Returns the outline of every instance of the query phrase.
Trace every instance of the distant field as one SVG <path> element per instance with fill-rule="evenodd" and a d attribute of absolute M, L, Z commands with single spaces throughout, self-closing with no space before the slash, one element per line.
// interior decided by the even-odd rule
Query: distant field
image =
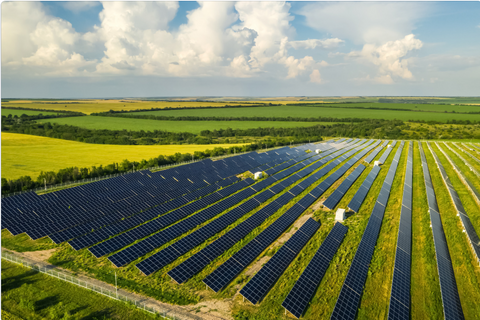
<path fill-rule="evenodd" d="M 29 175 L 34 179 L 39 175 L 41 171 L 56 171 L 63 168 L 75 166 L 82 167 L 87 167 L 111 164 L 115 162 L 118 163 L 125 159 L 132 161 L 139 161 L 143 159 L 148 159 L 161 155 L 171 155 L 178 152 L 183 153 L 190 153 L 196 151 L 202 151 L 216 147 L 230 147 L 234 144 L 224 145 L 217 144 L 213 145 L 160 145 L 144 146 L 104 145 L 90 144 L 59 139 L 20 134 L 2 133 L 2 157 L 1 161 L 2 167 L 2 178 L 14 179 L 24 175 Z"/>
<path fill-rule="evenodd" d="M 165 101 L 147 101 L 125 100 L 89 100 L 67 101 L 51 101 L 55 103 L 47 101 L 42 102 L 35 100 L 17 100 L 10 102 L 2 102 L 2 107 L 19 107 L 24 108 L 75 111 L 89 114 L 99 112 L 105 112 L 111 110 L 119 111 L 123 110 L 127 111 L 141 109 L 162 108 L 205 107 L 209 106 L 216 107 L 222 107 L 226 105 L 241 105 L 247 102 L 208 102 L 186 101 L 177 101 L 173 102 Z M 265 104 L 265 101 L 260 102 Z"/>
<path fill-rule="evenodd" d="M 1 115 L 4 116 L 8 116 L 10 113 L 13 117 L 14 115 L 21 116 L 22 114 L 31 115 L 36 115 L 40 114 L 47 115 L 56 115 L 59 113 L 53 112 L 38 111 L 32 110 L 20 110 L 6 109 L 2 108 L 1 111 Z"/>
<path fill-rule="evenodd" d="M 234 129 L 246 129 L 262 127 L 304 127 L 313 126 L 317 124 L 332 124 L 332 122 L 320 123 L 322 122 L 299 122 L 277 121 L 166 121 L 139 119 L 135 119 L 112 117 L 86 116 L 82 117 L 76 117 L 49 119 L 40 122 L 48 122 L 72 125 L 90 129 L 128 130 L 137 131 L 143 130 L 145 131 L 162 130 L 172 132 L 189 132 L 198 134 L 203 130 L 214 130 L 231 128 Z"/>
<path fill-rule="evenodd" d="M 480 112 L 480 107 L 469 106 L 418 105 L 418 109 L 415 109 L 415 105 L 408 104 L 372 103 L 362 103 L 360 104 L 342 104 L 329 107 L 297 106 L 291 105 L 271 107 L 241 108 L 205 109 L 191 110 L 171 110 L 159 111 L 139 112 L 131 113 L 135 115 L 153 115 L 179 117 L 184 116 L 233 117 L 303 117 L 308 118 L 312 117 L 355 118 L 394 119 L 406 121 L 413 120 L 433 120 L 441 122 L 445 122 L 452 119 L 463 120 L 480 120 L 480 114 L 459 114 L 445 113 L 423 112 L 414 112 L 391 110 L 355 109 L 354 107 L 394 108 L 433 111 L 448 111 L 465 112 L 476 111 Z"/>

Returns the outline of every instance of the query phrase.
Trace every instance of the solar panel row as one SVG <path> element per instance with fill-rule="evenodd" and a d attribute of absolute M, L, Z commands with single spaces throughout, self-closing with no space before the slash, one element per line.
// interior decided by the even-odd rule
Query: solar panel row
<path fill-rule="evenodd" d="M 379 146 L 369 155 L 368 155 L 364 161 L 368 163 L 370 163 L 380 152 L 384 147 L 383 146 Z M 381 141 L 379 141 L 378 140 L 377 145 L 381 143 Z"/>
<path fill-rule="evenodd" d="M 463 157 L 456 151 L 452 148 L 446 143 L 444 141 L 444 145 L 451 151 L 456 154 L 456 156 L 460 158 L 464 163 L 475 175 L 480 178 L 480 173 Z"/>
<path fill-rule="evenodd" d="M 426 158 L 420 141 L 418 143 L 421 157 L 429 209 L 437 263 L 437 267 L 438 271 L 445 319 L 464 319 L 463 311 L 461 305 L 449 251 L 443 228 L 434 190 L 433 187 Z"/>
<path fill-rule="evenodd" d="M 270 289 L 279 278 L 302 249 L 318 229 L 321 224 L 310 217 L 295 233 L 273 256 L 240 291 L 243 296 L 253 304 L 257 303 L 267 294 Z"/>
<path fill-rule="evenodd" d="M 363 287 L 368 274 L 369 265 L 374 252 L 375 246 L 380 230 L 391 187 L 391 183 L 396 172 L 400 156 L 403 149 L 403 140 L 395 155 L 386 177 L 366 228 L 363 234 L 362 238 L 343 285 L 330 319 L 354 319 L 356 315 L 361 295 L 363 291 Z"/>
<path fill-rule="evenodd" d="M 381 167 L 379 166 L 374 166 L 352 199 L 348 205 L 349 209 L 355 212 L 358 212 L 366 197 L 372 185 L 381 169 Z"/>
<path fill-rule="evenodd" d="M 480 240 L 474 227 L 461 201 L 459 196 L 449 178 L 440 160 L 436 154 L 431 148 L 430 144 L 427 143 L 430 151 L 434 157 L 436 163 L 441 173 L 444 182 L 448 190 L 453 203 L 456 209 L 461 222 L 468 239 L 474 255 L 478 263 L 480 263 Z M 443 154 L 449 159 L 445 153 Z M 459 172 L 458 168 L 456 172 Z M 442 152 L 444 150 L 440 149 Z"/>
<path fill-rule="evenodd" d="M 367 148 L 358 154 L 324 180 L 324 181 L 305 196 L 262 232 L 228 260 L 204 279 L 204 283 L 217 293 L 230 282 L 249 264 L 294 222 L 302 213 L 342 175 L 360 159 L 372 149 Z M 333 161 L 319 172 L 323 175 L 360 150 L 361 146 Z M 370 140 L 366 145 L 372 144 Z"/>
<path fill-rule="evenodd" d="M 463 148 L 459 147 L 457 143 L 454 142 L 454 145 L 463 152 L 469 156 L 478 163 L 480 163 L 480 160 L 476 157 L 467 151 Z M 463 143 L 462 145 L 464 145 Z"/>
<path fill-rule="evenodd" d="M 353 184 L 366 168 L 364 165 L 360 164 L 341 184 L 324 202 L 323 205 L 331 210 L 333 210 L 343 197 Z"/>
<path fill-rule="evenodd" d="M 347 227 L 338 222 L 337 222 L 321 245 L 308 265 L 281 305 L 298 319 L 305 311 L 309 303 L 328 268 L 333 257 L 337 251 L 349 227 Z"/>
<path fill-rule="evenodd" d="M 392 320 L 410 319 L 410 288 L 411 266 L 411 252 L 412 230 L 412 188 L 413 166 L 413 142 L 410 142 L 408 152 L 402 203 L 400 220 L 396 251 L 390 302 L 388 318 Z"/>

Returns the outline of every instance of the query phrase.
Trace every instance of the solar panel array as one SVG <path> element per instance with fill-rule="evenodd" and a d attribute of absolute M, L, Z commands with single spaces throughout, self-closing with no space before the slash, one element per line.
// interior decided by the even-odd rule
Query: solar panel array
<path fill-rule="evenodd" d="M 355 318 L 365 282 L 368 274 L 369 265 L 372 258 L 376 243 L 380 230 L 385 210 L 389 197 L 392 184 L 397 170 L 399 159 L 403 149 L 403 140 L 395 155 L 381 189 L 380 193 L 378 197 L 356 253 L 351 265 L 330 319 L 353 319 Z"/>
<path fill-rule="evenodd" d="M 291 148 L 286 147 L 260 154 L 253 152 L 216 161 L 209 159 L 155 173 L 145 170 L 39 196 L 33 193 L 27 193 L 2 199 L 2 227 L 7 229 L 14 235 L 26 232 L 33 240 L 48 235 L 53 237 L 57 242 L 64 240 L 65 233 L 57 239 L 56 233 L 71 228 L 75 228 L 74 237 L 81 230 L 90 232 L 94 229 L 115 223 L 158 205 L 178 198 L 182 196 L 188 197 L 190 193 L 218 182 L 266 163 L 279 164 L 272 162 L 282 158 L 287 159 L 305 154 L 303 148 Z"/>
<path fill-rule="evenodd" d="M 412 230 L 412 189 L 413 167 L 413 142 L 410 142 L 409 146 L 405 176 L 399 229 L 398 234 L 394 267 L 390 301 L 388 319 L 395 320 L 410 319 L 410 289 L 411 267 L 411 252 Z"/>
<path fill-rule="evenodd" d="M 378 174 L 381 169 L 381 166 L 374 166 L 367 177 L 365 179 L 361 186 L 356 193 L 348 205 L 349 209 L 355 212 L 358 212 L 366 197 Z M 387 148 L 382 155 L 381 158 L 387 159 L 393 149 L 391 148 Z"/>
<path fill-rule="evenodd" d="M 390 153 L 393 149 L 393 145 L 392 147 L 387 147 L 387 149 L 382 155 L 379 159 L 378 161 L 382 164 L 385 163 L 385 162 L 388 157 Z"/>
<path fill-rule="evenodd" d="M 479 150 L 476 152 L 480 151 L 480 147 L 479 147 L 476 145 L 472 143 L 470 143 L 468 144 L 474 148 L 474 149 Z"/>
<path fill-rule="evenodd" d="M 205 222 L 213 218 L 222 212 L 234 206 L 277 181 L 306 166 L 301 161 L 299 163 L 250 187 L 218 202 L 218 197 L 212 200 L 213 205 L 208 207 L 168 228 L 116 253 L 108 258 L 115 266 L 120 267 L 132 261 L 161 246 Z M 123 247 L 131 243 L 152 233 L 151 227 L 149 230 L 140 226 L 147 231 L 141 233 L 138 238 L 130 239 L 130 233 L 136 233 L 135 229 L 112 239 L 111 242 L 118 238 L 127 240 L 112 248 L 111 244 L 107 244 L 110 240 L 99 244 L 89 249 L 93 254 L 104 254 L 116 251 L 118 246 Z M 170 224 L 183 219 L 186 215 L 185 210 L 180 209 L 152 221 L 151 224 L 158 223 L 158 221 L 166 220 Z M 158 225 L 153 231 L 158 231 L 164 227 Z M 309 153 L 307 156 L 312 157 Z"/>
<path fill-rule="evenodd" d="M 478 263 L 480 263 L 480 240 L 470 219 L 459 197 L 440 160 L 427 141 L 427 144 L 441 173 L 444 182 L 448 190 L 453 203 L 457 211 L 457 214 L 460 218 L 460 220 L 466 233 L 471 247 Z"/>
<path fill-rule="evenodd" d="M 471 192 L 473 196 L 475 201 L 480 205 L 480 193 L 471 181 L 465 176 L 461 170 L 452 160 L 445 152 L 437 142 L 436 143 L 436 144 L 439 149 L 444 155 L 453 167 L 462 181 L 467 187 Z"/>
<path fill-rule="evenodd" d="M 464 158 L 456 151 L 447 144 L 448 143 L 443 142 L 446 147 L 451 151 L 456 154 L 456 156 L 460 158 L 469 169 L 476 175 L 480 178 L 480 173 Z"/>
<path fill-rule="evenodd" d="M 306 309 L 317 288 L 320 283 L 340 245 L 348 229 L 349 228 L 337 222 L 332 229 L 308 265 L 283 302 L 282 306 L 296 317 L 299 319 Z"/>
<path fill-rule="evenodd" d="M 384 147 L 382 146 L 377 147 L 373 152 L 372 150 L 372 153 L 368 155 L 364 161 L 368 163 L 371 163 L 371 160 L 372 162 L 374 158 L 375 160 L 375 158 L 380 152 Z"/>
<path fill-rule="evenodd" d="M 320 223 L 310 218 L 295 232 L 295 233 L 273 256 L 254 276 L 239 292 L 249 301 L 254 304 L 258 303 L 267 293 L 284 272 L 290 264 L 311 238 L 320 227 Z"/>
<path fill-rule="evenodd" d="M 358 178 L 366 168 L 364 165 L 360 164 L 340 185 L 323 203 L 324 206 L 331 210 L 333 210 L 343 197 Z"/>
<path fill-rule="evenodd" d="M 288 169 L 277 175 L 269 177 L 264 181 L 272 180 L 257 190 L 259 190 L 269 186 L 284 177 L 293 174 L 290 177 L 276 184 L 272 187 L 263 191 L 251 199 L 197 230 L 182 239 L 160 251 L 138 264 L 136 267 L 146 275 L 148 275 L 160 269 L 169 264 L 179 257 L 186 253 L 221 231 L 249 212 L 256 208 L 269 199 L 312 172 L 319 167 L 318 163 L 308 167 L 306 167 L 322 157 L 317 155 Z"/>
<path fill-rule="evenodd" d="M 420 141 L 418 143 L 421 156 L 427 197 L 431 222 L 432 231 L 434 240 L 435 251 L 439 276 L 441 293 L 442 297 L 444 315 L 445 319 L 464 319 L 463 311 L 461 305 L 451 260 L 446 239 L 444 232 L 433 186 L 430 175 L 427 161 Z"/>
<path fill-rule="evenodd" d="M 314 183 L 333 168 L 337 165 L 329 164 L 329 165 L 315 173 L 282 195 L 273 202 L 270 203 L 212 243 L 167 273 L 178 283 L 183 283 L 205 267 L 211 262 L 256 228 L 283 206 L 304 190 Z M 325 158 L 302 170 L 309 174 L 316 170 L 332 159 L 356 146 L 355 141 L 344 150 L 334 151 Z"/>
<path fill-rule="evenodd" d="M 217 293 L 228 284 L 262 252 L 272 243 L 320 196 L 351 167 L 372 149 L 367 147 L 333 173 L 311 191 L 256 237 L 236 253 L 228 260 L 204 279 L 204 283 Z M 361 146 L 353 150 L 333 161 L 327 166 L 318 172 L 323 175 L 342 162 L 357 152 L 364 146 Z M 371 144 L 370 140 L 367 145 Z M 321 171 L 328 170 L 324 172 Z"/>
<path fill-rule="evenodd" d="M 456 144 L 454 141 L 454 145 L 456 145 L 457 147 L 458 148 L 463 152 L 465 153 L 473 159 L 478 163 L 480 163 L 480 160 L 476 157 L 464 149 L 460 147 L 458 147 L 457 142 Z"/>

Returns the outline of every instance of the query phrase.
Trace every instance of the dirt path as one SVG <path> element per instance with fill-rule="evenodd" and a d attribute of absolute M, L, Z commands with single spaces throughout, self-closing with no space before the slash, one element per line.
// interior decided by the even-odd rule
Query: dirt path
<path fill-rule="evenodd" d="M 149 297 L 127 291 L 123 289 L 118 289 L 118 294 L 126 296 L 130 299 L 137 300 L 141 305 L 145 304 L 146 307 L 154 308 L 165 311 L 168 316 L 175 315 L 178 319 L 193 320 L 232 320 L 231 311 L 231 303 L 226 301 L 213 300 L 200 302 L 196 305 L 182 306 L 173 305 L 161 302 Z M 88 282 L 94 285 L 111 291 L 115 291 L 115 286 L 79 273 L 74 273 L 70 271 L 50 264 L 45 261 L 53 254 L 55 249 L 40 251 L 19 253 L 2 247 L 2 251 L 7 252 L 25 260 L 31 264 L 35 264 L 43 268 L 60 272 L 68 276 L 73 275 L 79 280 Z"/>

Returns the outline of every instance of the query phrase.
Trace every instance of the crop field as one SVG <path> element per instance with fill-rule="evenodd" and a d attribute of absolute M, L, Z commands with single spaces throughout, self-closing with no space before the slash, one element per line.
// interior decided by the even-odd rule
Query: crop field
<path fill-rule="evenodd" d="M 150 115 L 179 117 L 183 116 L 214 117 L 293 117 L 309 118 L 316 117 L 347 118 L 383 119 L 390 120 L 396 119 L 404 121 L 417 120 L 445 122 L 452 119 L 461 120 L 480 120 L 480 114 L 460 114 L 457 112 L 480 112 L 480 107 L 474 106 L 467 106 L 419 105 L 417 110 L 414 105 L 406 104 L 380 103 L 363 103 L 353 104 L 342 104 L 326 106 L 322 105 L 312 106 L 299 106 L 291 105 L 271 107 L 239 108 L 206 109 L 190 110 L 174 110 L 139 112 L 131 113 L 134 115 Z M 362 109 L 360 108 L 377 108 L 398 109 L 413 110 L 409 111 Z M 445 111 L 451 112 L 455 110 L 456 113 L 445 113 Z"/>
<path fill-rule="evenodd" d="M 203 302 L 210 306 L 216 303 L 229 306 L 226 310 L 210 310 L 212 315 L 224 318 L 265 320 L 276 319 L 295 319 L 281 304 L 335 224 L 334 213 L 336 208 L 346 208 L 353 197 L 373 168 L 374 161 L 378 160 L 388 148 L 384 147 L 369 164 L 364 161 L 373 150 L 365 155 L 336 181 L 311 205 L 291 225 L 228 284 L 217 293 L 206 287 L 203 280 L 280 217 L 333 173 L 361 151 L 339 163 L 326 174 L 292 198 L 288 203 L 275 212 L 239 241 L 232 245 L 214 259 L 199 272 L 181 285 L 173 281 L 167 273 L 187 260 L 240 224 L 293 189 L 297 185 L 331 164 L 334 160 L 323 163 L 310 173 L 282 190 L 217 233 L 156 272 L 146 276 L 138 270 L 138 263 L 145 260 L 187 237 L 206 225 L 229 213 L 230 208 L 203 222 L 120 268 L 116 267 L 107 259 L 120 251 L 115 251 L 97 259 L 87 248 L 76 251 L 66 242 L 56 245 L 46 237 L 31 241 L 25 233 L 14 236 L 2 230 L 2 246 L 19 251 L 56 249 L 48 262 L 76 272 L 82 272 L 108 283 L 114 283 L 112 271 L 117 271 L 119 287 L 153 297 L 161 301 L 179 305 L 191 305 Z M 410 314 L 412 319 L 443 319 L 443 309 L 435 251 L 419 149 L 417 142 L 406 141 L 399 159 L 397 169 L 364 286 L 357 312 L 356 319 L 387 319 L 389 308 L 405 175 L 409 143 L 413 143 L 412 220 L 412 249 Z M 358 213 L 348 212 L 344 223 L 349 229 L 301 319 L 329 319 L 336 303 L 348 272 L 395 154 L 401 145 L 398 140 L 373 183 Z M 480 312 L 480 267 L 471 248 L 456 211 L 427 143 L 422 142 L 426 156 L 451 258 L 458 291 L 465 319 L 477 319 Z M 301 226 L 310 217 L 320 222 L 321 226 L 258 304 L 253 305 L 238 293 L 242 288 Z M 438 155 L 476 230 L 480 233 L 480 207 L 436 144 L 431 142 L 430 147 Z M 355 169 L 361 162 L 366 168 L 332 211 L 324 207 L 323 203 Z M 439 146 L 458 165 L 461 172 L 480 189 L 480 180 L 459 157 L 441 142 Z M 467 160 L 471 166 L 480 171 L 480 164 L 460 150 L 465 146 L 445 143 Z M 12 300 L 17 296 L 12 294 L 6 300 L 2 291 L 2 303 L 9 303 L 8 311 L 16 315 Z M 200 215 L 198 210 L 192 215 L 175 221 L 178 225 L 193 215 Z M 236 204 L 241 205 L 255 197 L 257 193 Z M 7 272 L 17 273 L 10 264 L 6 264 Z M 145 238 L 141 238 L 126 245 L 138 245 Z M 273 186 L 287 180 L 288 176 L 273 182 Z M 305 167 L 315 166 L 314 162 Z"/>
<path fill-rule="evenodd" d="M 28 110 L 19 110 L 21 109 L 16 110 L 12 109 L 8 109 L 2 108 L 1 110 L 2 116 L 7 116 L 11 114 L 12 116 L 16 116 L 15 115 L 19 117 L 23 114 L 30 115 L 36 115 L 40 114 L 47 115 L 57 115 L 57 113 L 53 112 L 42 111 Z"/>
<path fill-rule="evenodd" d="M 118 163 L 125 159 L 132 161 L 146 160 L 161 155 L 171 155 L 177 153 L 190 153 L 218 147 L 229 147 L 233 144 L 223 145 L 153 145 L 149 146 L 109 145 L 90 144 L 79 142 L 28 135 L 8 133 L 2 133 L 2 178 L 13 179 L 28 175 L 34 179 L 43 171 L 55 171 L 68 167 L 88 167 Z"/>
<path fill-rule="evenodd" d="M 278 121 L 169 121 L 141 119 L 133 119 L 114 117 L 82 116 L 84 117 L 74 117 L 50 119 L 38 121 L 40 122 L 47 122 L 77 126 L 82 128 L 93 129 L 124 130 L 138 131 L 142 130 L 147 131 L 161 130 L 171 132 L 188 132 L 198 134 L 204 130 L 215 130 L 231 128 L 233 129 L 269 128 L 273 127 L 278 128 L 307 127 L 318 124 L 333 124 L 330 122 L 300 122 Z"/>
<path fill-rule="evenodd" d="M 213 102 L 191 101 L 152 101 L 130 100 L 95 100 L 90 100 L 45 101 L 33 100 L 14 100 L 7 102 L 2 102 L 2 106 L 16 108 L 14 107 L 37 109 L 43 109 L 65 111 L 74 111 L 89 114 L 99 112 L 106 112 L 110 110 L 119 111 L 123 110 L 128 111 L 132 110 L 158 108 L 182 108 L 186 107 L 190 108 L 197 107 L 222 107 L 226 105 L 241 105 L 246 103 L 238 102 Z"/>

